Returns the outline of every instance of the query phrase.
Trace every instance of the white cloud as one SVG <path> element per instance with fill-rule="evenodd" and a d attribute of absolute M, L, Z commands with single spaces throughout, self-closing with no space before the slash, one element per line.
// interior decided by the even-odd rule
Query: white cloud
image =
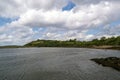
<path fill-rule="evenodd" d="M 66 11 L 54 10 L 50 10 L 46 11 L 39 9 L 41 10 L 30 10 L 20 16 L 20 19 L 15 23 L 24 25 L 29 26 L 35 27 L 33 26 L 46 27 L 62 27 L 70 29 L 80 28 L 81 29 L 85 29 L 91 27 L 89 28 L 96 26 L 103 25 L 107 23 L 109 23 L 120 18 L 119 13 L 120 15 L 120 10 L 119 12 L 120 7 L 118 3 L 110 3 L 102 2 L 98 4 L 92 4 L 87 6 L 81 7 L 81 6 L 76 8 L 71 11 Z"/>
<path fill-rule="evenodd" d="M 73 2 L 79 5 L 84 5 L 93 4 L 97 4 L 101 2 L 119 2 L 119 0 L 72 0 Z"/>
<path fill-rule="evenodd" d="M 110 35 L 114 33 L 116 35 L 120 35 L 120 28 L 119 26 L 114 28 L 114 27 L 109 30 L 109 32 L 110 34 L 105 33 L 105 31 L 108 31 L 108 29 L 107 29 L 103 27 L 115 21 L 120 20 L 120 15 L 119 17 L 120 11 L 120 5 L 119 7 L 120 1 L 118 0 L 71 0 L 77 5 L 72 10 L 68 11 L 62 11 L 63 6 L 65 6 L 69 0 L 24 0 L 0 0 L 0 17 L 6 17 L 11 18 L 18 17 L 19 19 L 17 20 L 2 26 L 1 28 L 0 26 L 0 43 L 5 42 L 10 42 L 14 44 L 19 44 L 28 42 L 35 39 L 34 36 L 39 35 L 41 35 L 40 38 L 47 39 L 59 39 L 64 40 L 77 38 L 79 40 L 89 40 L 98 37 L 102 36 L 104 34 L 105 36 L 109 36 Z M 103 30 L 103 31 L 96 35 L 92 34 L 87 34 L 88 30 L 96 28 L 101 26 Z M 47 29 L 43 32 L 39 32 L 39 30 L 35 31 L 34 32 L 34 27 L 37 27 Z"/>
<path fill-rule="evenodd" d="M 66 30 L 68 29 L 64 30 L 66 29 L 62 30 L 64 29 L 59 29 L 59 30 L 55 28 L 49 28 L 44 32 L 42 37 L 40 37 L 40 39 L 44 39 L 57 40 L 67 40 L 72 39 L 83 40 L 81 41 L 86 40 L 90 40 L 94 38 L 94 35 L 90 34 L 86 34 L 87 30 L 79 31 L 81 30 Z"/>
<path fill-rule="evenodd" d="M 11 44 L 9 45 L 13 44 L 11 45 L 17 44 L 21 45 L 25 44 L 25 43 L 30 41 L 33 40 L 33 36 L 34 36 L 36 32 L 34 32 L 31 28 L 27 27 L 19 26 L 13 26 L 15 27 L 11 26 L 8 26 L 4 27 L 0 27 L 0 30 L 3 30 L 1 31 L 0 32 L 3 32 L 1 33 L 0 34 L 0 43 L 4 43 L 4 45 L 8 45 Z"/>
<path fill-rule="evenodd" d="M 44 9 L 42 10 L 56 9 L 60 9 L 66 4 L 66 0 L 60 0 L 62 1 L 56 0 L 34 0 L 36 1 L 32 0 L 0 0 L 0 9 L 1 13 L 0 11 L 0 16 L 5 17 L 18 17 L 23 13 L 27 12 L 29 10 L 36 9 L 34 10 Z"/>

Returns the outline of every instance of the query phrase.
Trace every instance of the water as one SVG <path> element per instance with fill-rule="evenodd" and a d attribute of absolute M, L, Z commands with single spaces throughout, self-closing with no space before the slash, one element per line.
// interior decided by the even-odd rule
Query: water
<path fill-rule="evenodd" d="M 0 80 L 120 80 L 120 72 L 108 67 L 103 67 L 93 62 L 88 59 L 94 58 L 107 57 L 113 56 L 120 57 L 120 51 L 114 50 L 101 50 L 93 49 L 75 48 L 19 48 L 15 49 L 0 49 Z"/>

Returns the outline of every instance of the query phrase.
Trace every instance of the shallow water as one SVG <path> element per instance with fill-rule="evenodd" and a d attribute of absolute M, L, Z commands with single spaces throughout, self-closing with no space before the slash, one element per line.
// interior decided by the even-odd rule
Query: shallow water
<path fill-rule="evenodd" d="M 8 49 L 8 48 L 6 49 L 0 49 L 0 80 L 120 80 L 120 72 L 108 67 L 103 67 L 93 62 L 88 59 L 94 58 L 107 57 L 113 56 L 120 57 L 120 51 L 114 50 L 104 50 L 79 48 L 14 48 Z"/>

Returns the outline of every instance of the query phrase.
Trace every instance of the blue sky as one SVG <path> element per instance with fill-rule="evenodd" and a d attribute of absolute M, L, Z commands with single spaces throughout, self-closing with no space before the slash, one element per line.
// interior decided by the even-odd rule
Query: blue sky
<path fill-rule="evenodd" d="M 28 0 L 24 1 L 24 0 L 19 1 L 15 0 L 9 0 L 6 2 L 5 0 L 1 0 L 0 3 L 0 45 L 22 45 L 28 42 L 38 39 L 42 39 L 59 40 L 77 39 L 78 40 L 91 40 L 95 38 L 99 38 L 105 36 L 107 37 L 118 36 L 120 35 L 120 8 L 119 3 L 120 5 L 120 1 L 116 0 L 60 0 L 62 1 L 56 0 L 38 0 L 34 1 L 32 0 Z"/>
<path fill-rule="evenodd" d="M 76 6 L 73 2 L 69 1 L 66 6 L 65 6 L 61 9 L 64 11 L 69 11 Z"/>
<path fill-rule="evenodd" d="M 12 21 L 10 18 L 0 17 L 0 26 L 2 26 L 6 24 L 7 23 L 13 22 Z"/>

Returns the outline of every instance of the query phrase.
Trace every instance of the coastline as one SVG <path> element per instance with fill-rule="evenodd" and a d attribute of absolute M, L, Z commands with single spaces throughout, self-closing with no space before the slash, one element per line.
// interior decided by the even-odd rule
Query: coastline
<path fill-rule="evenodd" d="M 0 49 L 9 48 L 82 48 L 95 49 L 101 49 L 105 50 L 103 49 L 108 50 L 120 50 L 120 46 L 113 46 L 101 45 L 103 46 L 98 46 L 86 47 L 34 47 L 28 46 L 30 47 L 22 46 L 0 46 Z"/>
<path fill-rule="evenodd" d="M 104 45 L 102 46 L 94 46 L 91 48 L 98 49 L 105 49 L 116 50 L 120 50 L 120 46 L 108 46 Z"/>
<path fill-rule="evenodd" d="M 97 58 L 89 59 L 97 63 L 98 64 L 103 66 L 104 67 L 110 67 L 118 71 L 120 71 L 120 58 L 118 57 L 109 57 L 105 58 Z"/>

